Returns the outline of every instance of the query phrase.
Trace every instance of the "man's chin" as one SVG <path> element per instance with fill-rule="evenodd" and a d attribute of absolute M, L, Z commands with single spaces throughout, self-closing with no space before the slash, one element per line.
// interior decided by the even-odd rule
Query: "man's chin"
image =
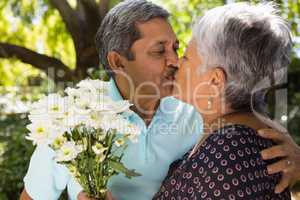
<path fill-rule="evenodd" d="M 173 94 L 174 87 L 171 85 L 170 86 L 164 87 L 162 91 L 161 92 L 161 98 L 168 97 L 169 96 L 173 96 L 174 92 Z"/>
<path fill-rule="evenodd" d="M 183 100 L 181 98 L 181 96 L 177 88 L 178 87 L 174 87 L 172 91 L 171 97 L 172 96 L 179 100 Z"/>

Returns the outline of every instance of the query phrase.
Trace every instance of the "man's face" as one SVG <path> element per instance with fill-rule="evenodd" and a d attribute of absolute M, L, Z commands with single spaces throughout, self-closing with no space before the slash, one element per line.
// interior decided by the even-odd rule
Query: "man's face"
<path fill-rule="evenodd" d="M 140 94 L 147 95 L 151 98 L 156 97 L 161 98 L 172 94 L 174 75 L 177 69 L 177 64 L 178 60 L 177 51 L 179 45 L 176 36 L 168 22 L 162 18 L 155 18 L 145 23 L 139 23 L 137 26 L 141 34 L 141 38 L 134 42 L 131 48 L 131 51 L 134 55 L 135 59 L 132 61 L 126 61 L 124 67 L 125 73 L 132 79 L 131 82 L 135 89 L 136 94 Z"/>

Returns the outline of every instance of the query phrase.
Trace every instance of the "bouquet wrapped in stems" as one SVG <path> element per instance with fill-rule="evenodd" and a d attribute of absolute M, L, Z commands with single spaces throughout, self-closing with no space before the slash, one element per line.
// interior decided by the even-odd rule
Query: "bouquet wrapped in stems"
<path fill-rule="evenodd" d="M 115 174 L 122 173 L 129 178 L 141 175 L 132 170 L 127 169 L 121 161 L 128 142 L 137 142 L 140 131 L 137 127 L 128 121 L 125 116 L 132 112 L 129 108 L 131 105 L 127 100 L 113 101 L 108 94 L 109 87 L 109 83 L 103 81 L 86 79 L 77 84 L 75 88 L 67 88 L 64 96 L 54 93 L 44 97 L 32 104 L 30 111 L 29 118 L 31 122 L 27 127 L 30 133 L 25 137 L 36 145 L 48 145 L 55 153 L 55 161 L 67 167 L 72 176 L 79 182 L 89 197 L 99 200 L 104 200 L 107 190 L 107 184 L 109 179 Z"/>

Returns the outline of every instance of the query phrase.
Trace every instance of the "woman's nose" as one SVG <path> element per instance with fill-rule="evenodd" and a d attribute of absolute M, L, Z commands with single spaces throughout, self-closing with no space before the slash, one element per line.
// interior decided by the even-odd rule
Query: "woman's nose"
<path fill-rule="evenodd" d="M 181 58 L 178 58 L 178 66 L 180 67 L 181 66 L 183 61 L 183 57 L 179 57 Z"/>

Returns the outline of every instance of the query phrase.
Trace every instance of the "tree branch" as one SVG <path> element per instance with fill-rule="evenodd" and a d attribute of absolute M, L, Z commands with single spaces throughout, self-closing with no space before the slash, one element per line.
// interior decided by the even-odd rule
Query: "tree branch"
<path fill-rule="evenodd" d="M 94 35 L 97 31 L 98 27 L 100 26 L 101 20 L 101 14 L 97 4 L 95 1 L 96 0 L 77 0 L 78 4 L 81 8 L 80 10 L 83 12 L 83 16 L 85 19 L 84 21 L 87 23 L 88 27 L 90 33 L 93 33 L 92 37 L 94 37 Z"/>
<path fill-rule="evenodd" d="M 0 42 L 0 58 L 16 58 L 20 60 L 25 63 L 30 64 L 35 67 L 43 71 L 47 74 L 49 78 L 53 79 L 55 82 L 62 81 L 72 81 L 73 77 L 73 71 L 71 70 L 64 64 L 59 60 L 55 58 L 44 55 L 31 50 L 20 46 L 7 43 L 4 43 Z"/>
<path fill-rule="evenodd" d="M 110 0 L 100 0 L 99 5 L 100 14 L 102 19 L 103 19 L 106 14 L 109 10 L 109 6 Z"/>
<path fill-rule="evenodd" d="M 65 23 L 67 28 L 71 35 L 73 39 L 73 40 L 77 41 L 77 33 L 80 26 L 79 19 L 79 17 L 75 10 L 73 9 L 72 8 L 66 0 L 50 0 L 50 2 L 59 12 L 62 18 Z"/>

